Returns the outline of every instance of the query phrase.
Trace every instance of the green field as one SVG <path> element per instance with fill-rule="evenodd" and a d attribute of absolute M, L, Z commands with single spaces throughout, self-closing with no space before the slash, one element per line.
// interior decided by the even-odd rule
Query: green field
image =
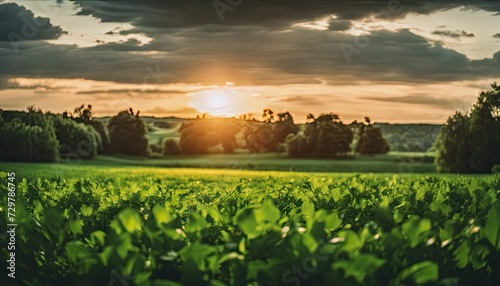
<path fill-rule="evenodd" d="M 290 158 L 283 154 L 231 154 L 187 155 L 171 156 L 156 159 L 121 156 L 103 156 L 101 155 L 90 161 L 77 161 L 78 164 L 84 164 L 117 166 L 126 165 L 152 167 L 169 167 L 234 169 L 257 170 L 297 171 L 308 172 L 345 172 L 350 173 L 354 172 L 383 173 L 435 173 L 435 167 L 432 161 L 432 153 L 389 152 L 389 154 L 369 156 L 358 155 L 353 159 L 338 160 L 324 159 L 304 159 Z"/>
<path fill-rule="evenodd" d="M 17 282 L 26 285 L 422 285 L 494 285 L 500 277 L 500 176 L 475 176 L 398 174 L 361 174 L 166 168 L 100 164 L 0 164 L 1 187 L 5 194 L 15 183 L 16 265 Z M 8 202 L 6 194 L 1 200 L 0 216 L 7 218 Z M 0 237 L 2 245 L 9 244 L 5 231 Z M 2 228 L 7 229 L 6 220 L 1 220 Z"/>

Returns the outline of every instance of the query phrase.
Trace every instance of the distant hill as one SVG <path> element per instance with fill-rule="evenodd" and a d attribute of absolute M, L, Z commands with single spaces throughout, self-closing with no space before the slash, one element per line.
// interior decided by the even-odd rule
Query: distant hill
<path fill-rule="evenodd" d="M 384 137 L 390 146 L 390 151 L 425 152 L 432 148 L 436 138 L 438 135 L 442 125 L 434 124 L 400 124 L 376 123 L 375 125 L 381 128 Z"/>

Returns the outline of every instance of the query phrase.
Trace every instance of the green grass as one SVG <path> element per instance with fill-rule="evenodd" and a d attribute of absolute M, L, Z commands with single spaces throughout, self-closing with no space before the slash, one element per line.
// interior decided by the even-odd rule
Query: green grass
<path fill-rule="evenodd" d="M 285 154 L 220 154 L 198 155 L 182 155 L 156 159 L 131 157 L 127 156 L 98 156 L 94 159 L 89 161 L 79 160 L 71 164 L 94 165 L 106 165 L 115 166 L 126 165 L 152 167 L 158 167 L 203 168 L 234 169 L 263 170 L 291 171 L 312 172 L 337 172 L 352 173 L 356 172 L 369 173 L 435 173 L 435 167 L 433 163 L 423 162 L 418 159 L 425 155 L 422 153 L 414 153 L 410 154 L 402 152 L 395 152 L 384 155 L 366 156 L 357 156 L 353 159 L 344 160 L 288 158 Z M 403 157 L 412 157 L 417 158 L 412 162 L 398 162 L 398 159 Z"/>

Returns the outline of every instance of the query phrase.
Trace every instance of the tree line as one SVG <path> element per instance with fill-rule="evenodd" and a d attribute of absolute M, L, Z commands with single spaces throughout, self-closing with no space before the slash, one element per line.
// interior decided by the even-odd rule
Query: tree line
<path fill-rule="evenodd" d="M 161 155 L 186 154 L 207 154 L 218 148 L 222 153 L 233 153 L 237 148 L 246 149 L 253 153 L 279 152 L 283 151 L 292 157 L 313 157 L 317 156 L 336 157 L 345 156 L 352 151 L 362 154 L 375 154 L 388 152 L 389 148 L 382 135 L 379 128 L 373 126 L 368 118 L 362 123 L 354 122 L 349 125 L 344 124 L 336 114 L 322 114 L 315 118 L 311 113 L 302 131 L 294 122 L 293 116 L 288 112 L 276 113 L 269 109 L 263 109 L 262 120 L 249 117 L 247 121 L 233 118 L 212 118 L 200 117 L 182 123 L 179 129 L 180 140 L 165 138 L 161 143 Z M 135 112 L 131 109 L 121 111 L 110 119 L 106 125 L 95 119 L 92 106 L 83 104 L 72 111 L 55 114 L 30 107 L 27 112 L 15 111 L 0 111 L 0 134 L 3 139 L 0 144 L 0 159 L 6 161 L 51 162 L 66 158 L 89 159 L 99 154 L 120 154 L 136 156 L 150 156 L 152 147 L 149 143 L 146 125 L 139 115 L 139 111 Z"/>
<path fill-rule="evenodd" d="M 321 114 L 316 118 L 312 113 L 307 116 L 308 121 L 301 130 L 294 122 L 293 116 L 288 112 L 276 113 L 270 109 L 263 109 L 262 120 L 257 120 L 252 116 L 245 116 L 243 120 L 215 118 L 199 118 L 182 124 L 180 128 L 180 139 L 178 153 L 200 154 L 209 153 L 211 148 L 220 145 L 224 153 L 232 153 L 237 148 L 246 149 L 252 153 L 285 152 L 291 157 L 344 157 L 353 153 L 366 154 L 381 154 L 389 152 L 389 146 L 383 137 L 380 128 L 374 126 L 367 116 L 364 122 L 355 121 L 349 124 L 343 123 L 337 114 Z M 244 141 L 239 146 L 236 137 L 241 132 Z M 174 139 L 169 139 L 169 145 L 174 145 Z"/>
<path fill-rule="evenodd" d="M 101 122 L 95 120 L 91 105 L 80 105 L 72 113 L 66 112 L 61 114 L 45 113 L 33 107 L 29 107 L 27 112 L 17 111 L 0 111 L 0 160 L 5 161 L 38 162 L 52 162 L 64 159 L 76 160 L 93 158 L 98 154 L 125 154 L 137 156 L 148 156 L 148 142 L 145 135 L 146 131 L 144 123 L 139 117 L 139 113 L 133 114 L 132 110 L 119 112 L 106 126 Z"/>

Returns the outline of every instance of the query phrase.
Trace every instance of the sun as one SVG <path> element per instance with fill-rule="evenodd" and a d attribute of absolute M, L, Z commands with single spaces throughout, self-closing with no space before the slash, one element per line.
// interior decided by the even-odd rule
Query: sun
<path fill-rule="evenodd" d="M 199 95 L 197 99 L 193 104 L 193 105 L 198 111 L 207 113 L 210 115 L 215 116 L 230 117 L 234 115 L 234 109 L 239 103 L 235 101 L 234 94 L 232 94 L 226 90 L 211 90 Z"/>
<path fill-rule="evenodd" d="M 252 95 L 254 91 L 250 92 L 244 89 L 237 89 L 232 86 L 223 87 L 201 90 L 187 95 L 192 98 L 188 105 L 190 107 L 201 113 L 206 113 L 211 116 L 220 117 L 233 117 L 239 114 L 250 112 L 255 106 L 255 99 Z"/>
<path fill-rule="evenodd" d="M 214 110 L 218 110 L 229 105 L 230 100 L 227 95 L 222 94 L 218 93 L 214 93 L 216 94 L 209 95 L 206 100 L 206 102 L 207 106 Z"/>

